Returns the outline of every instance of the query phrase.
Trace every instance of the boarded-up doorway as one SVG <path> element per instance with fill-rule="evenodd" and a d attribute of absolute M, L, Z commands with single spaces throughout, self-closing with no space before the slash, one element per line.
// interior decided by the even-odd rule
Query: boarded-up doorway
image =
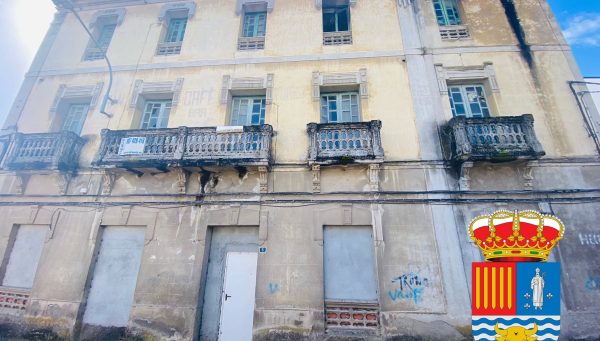
<path fill-rule="evenodd" d="M 123 327 L 127 326 L 141 261 L 144 243 L 144 229 L 140 228 L 118 227 L 107 227 L 103 230 L 99 253 L 93 274 L 91 286 L 83 319 L 84 324 L 109 327 Z"/>

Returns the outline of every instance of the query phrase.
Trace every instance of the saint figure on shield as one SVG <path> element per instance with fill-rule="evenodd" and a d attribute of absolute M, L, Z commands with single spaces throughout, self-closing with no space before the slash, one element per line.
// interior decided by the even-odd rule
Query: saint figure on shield
<path fill-rule="evenodd" d="M 543 296 L 544 280 L 542 276 L 540 276 L 540 269 L 536 267 L 536 275 L 532 278 L 531 283 L 531 288 L 533 291 L 533 305 L 534 309 L 542 309 L 543 303 Z"/>

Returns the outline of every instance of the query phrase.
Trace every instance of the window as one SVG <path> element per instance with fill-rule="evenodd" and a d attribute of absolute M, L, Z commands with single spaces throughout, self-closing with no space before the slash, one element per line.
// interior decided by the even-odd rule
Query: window
<path fill-rule="evenodd" d="M 175 55 L 181 53 L 181 47 L 184 37 L 187 24 L 187 16 L 185 17 L 175 17 L 169 19 L 163 42 L 158 45 L 157 50 L 157 55 Z"/>
<path fill-rule="evenodd" d="M 346 4 L 345 6 L 327 7 L 323 6 L 323 32 L 344 32 L 350 30 L 350 13 L 349 8 Z"/>
<path fill-rule="evenodd" d="M 63 131 L 71 131 L 79 135 L 83 126 L 86 117 L 89 109 L 89 104 L 70 104 L 66 113 L 66 115 L 64 115 L 60 130 Z"/>
<path fill-rule="evenodd" d="M 354 92 L 348 93 L 339 93 L 325 94 L 321 96 L 321 123 L 331 123 L 354 122 L 360 122 L 360 114 L 358 93 Z"/>
<path fill-rule="evenodd" d="M 459 13 L 457 0 L 434 0 L 434 8 L 438 23 L 440 26 L 461 25 L 461 21 Z"/>
<path fill-rule="evenodd" d="M 104 54 L 109 46 L 115 30 L 116 28 L 116 24 L 103 24 L 97 32 L 95 38 L 98 45 L 97 45 L 92 41 L 88 44 L 88 48 L 86 50 L 84 59 L 87 61 L 92 60 L 104 59 Z"/>
<path fill-rule="evenodd" d="M 12 247 L 6 268 L 2 284 L 4 286 L 23 288 L 32 288 L 39 261 L 42 253 L 48 226 L 24 225 L 19 226 Z"/>
<path fill-rule="evenodd" d="M 172 101 L 170 100 L 163 100 L 159 101 L 146 101 L 145 104 L 140 126 L 141 129 L 151 129 L 166 128 L 168 124 L 168 121 L 171 109 Z"/>
<path fill-rule="evenodd" d="M 233 97 L 231 115 L 231 125 L 261 125 L 265 123 L 265 111 L 266 101 L 265 97 Z"/>
<path fill-rule="evenodd" d="M 185 31 L 187 24 L 187 18 L 172 18 L 169 22 L 166 35 L 164 41 L 166 43 L 171 43 L 182 42 L 184 37 Z"/>
<path fill-rule="evenodd" d="M 461 86 L 449 86 L 448 89 L 453 116 L 472 117 L 486 117 L 490 116 L 490 112 L 483 85 L 465 85 Z"/>
<path fill-rule="evenodd" d="M 243 21 L 242 37 L 264 37 L 266 29 L 266 22 L 267 12 L 256 12 L 254 13 L 245 13 Z"/>

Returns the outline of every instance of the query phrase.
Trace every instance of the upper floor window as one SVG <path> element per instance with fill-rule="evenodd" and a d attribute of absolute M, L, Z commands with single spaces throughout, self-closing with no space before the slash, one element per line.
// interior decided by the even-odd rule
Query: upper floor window
<path fill-rule="evenodd" d="M 344 32 L 350 30 L 350 11 L 348 5 L 338 6 L 330 6 L 326 7 L 324 4 L 323 9 L 323 32 Z"/>
<path fill-rule="evenodd" d="M 264 37 L 266 29 L 266 22 L 267 12 L 257 12 L 253 13 L 244 13 L 242 36 L 245 37 Z"/>
<path fill-rule="evenodd" d="M 106 23 L 99 26 L 95 33 L 94 39 L 96 40 L 97 44 L 92 41 L 90 41 L 86 49 L 84 59 L 85 61 L 103 59 L 112 39 L 114 32 L 116 28 L 116 23 Z"/>
<path fill-rule="evenodd" d="M 140 129 L 152 129 L 165 128 L 168 126 L 168 122 L 172 104 L 172 100 L 147 100 L 144 105 L 144 109 L 142 117 L 140 124 Z"/>
<path fill-rule="evenodd" d="M 459 12 L 457 0 L 434 0 L 433 2 L 438 24 L 442 26 L 460 25 L 462 24 Z"/>
<path fill-rule="evenodd" d="M 157 55 L 170 55 L 179 54 L 181 50 L 181 45 L 184 38 L 186 28 L 188 19 L 186 15 L 185 17 L 175 17 L 169 18 L 168 23 L 164 37 L 163 42 L 158 45 L 157 51 Z"/>
<path fill-rule="evenodd" d="M 236 125 L 240 126 L 249 125 L 261 125 L 265 123 L 265 114 L 266 100 L 264 96 L 259 96 L 257 97 L 233 97 L 232 101 L 231 118 L 231 125 Z"/>
<path fill-rule="evenodd" d="M 448 89 L 453 116 L 472 117 L 486 117 L 490 116 L 490 112 L 488 103 L 483 85 L 463 85 L 459 86 L 448 86 Z"/>
<path fill-rule="evenodd" d="M 347 93 L 335 93 L 325 94 L 321 96 L 321 123 L 331 123 L 354 122 L 360 122 L 360 110 L 358 93 L 354 92 L 349 92 Z"/>
<path fill-rule="evenodd" d="M 89 110 L 89 104 L 70 104 L 63 118 L 60 130 L 63 131 L 71 131 L 79 135 L 80 134 L 86 117 Z"/>
<path fill-rule="evenodd" d="M 176 18 L 169 20 L 169 22 L 166 35 L 165 36 L 164 42 L 171 43 L 182 42 L 184 37 L 185 31 L 187 24 L 187 18 Z"/>
<path fill-rule="evenodd" d="M 350 19 L 350 9 L 348 3 L 332 0 L 323 0 L 323 45 L 333 45 L 352 44 L 352 39 Z"/>

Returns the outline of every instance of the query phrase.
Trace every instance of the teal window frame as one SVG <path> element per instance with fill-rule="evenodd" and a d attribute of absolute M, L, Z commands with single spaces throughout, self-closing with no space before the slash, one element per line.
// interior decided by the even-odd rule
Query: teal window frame
<path fill-rule="evenodd" d="M 172 100 L 147 100 L 144 104 L 144 108 L 140 122 L 140 129 L 154 129 L 167 128 L 170 114 L 172 107 Z"/>
<path fill-rule="evenodd" d="M 96 40 L 100 48 L 104 50 L 106 50 L 110 44 L 111 41 L 115 31 L 117 25 L 115 24 L 105 24 L 100 28 L 97 39 Z"/>
<path fill-rule="evenodd" d="M 237 96 L 232 98 L 230 124 L 234 126 L 261 125 L 265 124 L 266 108 L 266 96 Z"/>
<path fill-rule="evenodd" d="M 242 32 L 242 37 L 264 37 L 266 33 L 266 28 L 267 12 L 249 12 L 244 14 Z"/>
<path fill-rule="evenodd" d="M 469 85 L 454 85 L 448 86 L 448 93 L 453 116 L 458 117 L 465 117 L 469 118 L 476 117 L 478 118 L 490 116 L 490 109 L 486 94 L 484 85 L 480 84 L 471 84 Z"/>
<path fill-rule="evenodd" d="M 89 104 L 81 103 L 75 103 L 69 105 L 67 111 L 63 117 L 60 130 L 63 131 L 69 131 L 73 132 L 78 135 L 80 134 L 82 129 L 89 110 Z"/>
<path fill-rule="evenodd" d="M 361 118 L 360 107 L 360 100 L 358 92 L 341 92 L 339 93 L 329 93 L 321 95 L 321 123 L 337 123 L 356 122 L 360 122 Z"/>
<path fill-rule="evenodd" d="M 187 25 L 188 17 L 184 17 L 182 18 L 171 18 L 169 21 L 164 40 L 165 43 L 175 43 L 182 42 L 184 38 Z"/>
<path fill-rule="evenodd" d="M 433 2 L 434 10 L 436 15 L 437 21 L 440 26 L 447 26 L 460 25 L 462 24 L 462 20 L 460 16 L 459 6 L 457 0 L 434 0 Z"/>

